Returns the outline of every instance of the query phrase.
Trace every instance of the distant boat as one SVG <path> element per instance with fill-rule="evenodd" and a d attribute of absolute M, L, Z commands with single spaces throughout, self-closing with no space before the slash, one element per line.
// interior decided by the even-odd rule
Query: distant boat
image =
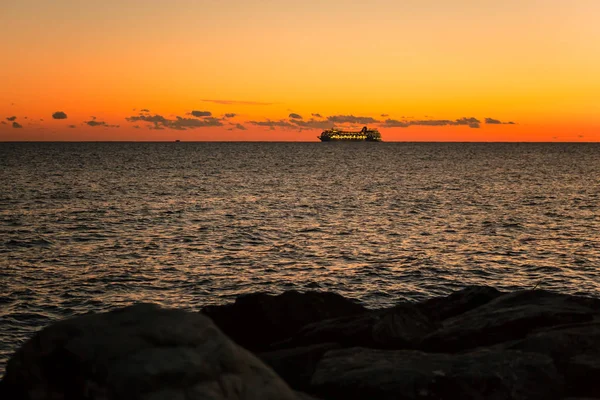
<path fill-rule="evenodd" d="M 178 139 L 174 141 L 177 143 L 178 143 L 181 141 Z"/>
<path fill-rule="evenodd" d="M 381 142 L 382 140 L 381 135 L 377 129 L 369 129 L 365 126 L 359 131 L 347 131 L 339 130 L 334 128 L 327 130 L 323 131 L 320 136 L 317 137 L 323 142 L 330 141 L 362 141 Z"/>

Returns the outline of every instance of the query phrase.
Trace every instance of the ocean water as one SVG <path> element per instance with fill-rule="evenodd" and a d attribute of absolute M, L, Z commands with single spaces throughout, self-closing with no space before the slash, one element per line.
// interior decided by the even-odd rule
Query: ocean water
<path fill-rule="evenodd" d="M 447 293 L 467 285 L 489 285 L 508 290 L 537 287 L 561 292 L 600 296 L 600 144 L 241 143 L 0 143 L 0 375 L 11 352 L 41 327 L 69 315 L 109 309 L 141 301 L 196 310 L 205 305 L 230 302 L 239 294 L 258 291 L 277 293 L 290 289 L 335 291 L 376 308 L 402 300 L 417 300 Z"/>

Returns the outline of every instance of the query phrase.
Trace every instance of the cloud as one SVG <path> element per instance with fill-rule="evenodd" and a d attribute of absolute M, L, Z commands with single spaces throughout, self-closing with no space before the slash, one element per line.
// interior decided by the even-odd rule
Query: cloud
<path fill-rule="evenodd" d="M 186 118 L 177 116 L 175 120 L 169 120 L 165 127 L 178 130 L 185 130 L 189 128 L 211 127 L 215 127 L 222 126 L 222 122 L 218 119 L 213 117 L 209 117 L 202 119 Z"/>
<path fill-rule="evenodd" d="M 273 130 L 277 127 L 280 128 L 295 128 L 296 126 L 287 121 L 283 120 L 275 121 L 268 120 L 266 121 L 247 121 L 251 124 L 257 126 L 268 127 Z"/>
<path fill-rule="evenodd" d="M 480 125 L 481 121 L 475 118 L 471 117 L 472 118 L 465 118 L 457 119 L 456 122 L 457 125 L 466 125 L 470 127 L 471 128 L 480 128 Z"/>
<path fill-rule="evenodd" d="M 140 112 L 150 112 L 150 110 L 148 109 L 141 109 Z"/>
<path fill-rule="evenodd" d="M 189 118 L 178 116 L 174 119 L 168 119 L 161 115 L 149 115 L 141 114 L 125 118 L 129 122 L 144 122 L 152 124 L 154 125 L 150 129 L 161 129 L 166 128 L 178 130 L 182 130 L 206 127 L 217 127 L 223 125 L 220 119 L 212 117 L 206 117 L 201 119 Z"/>
<path fill-rule="evenodd" d="M 375 119 L 371 117 L 365 117 L 350 115 L 336 115 L 327 117 L 327 120 L 334 123 L 345 124 L 343 123 L 358 124 L 364 124 L 375 123 L 380 122 Z"/>
<path fill-rule="evenodd" d="M 225 115 L 224 113 L 224 118 L 232 118 L 236 117 L 237 114 L 233 113 L 226 113 Z"/>
<path fill-rule="evenodd" d="M 10 116 L 12 117 L 7 117 L 6 120 L 10 121 L 14 121 L 18 118 L 15 116 Z"/>
<path fill-rule="evenodd" d="M 296 113 L 291 113 L 290 115 L 289 113 L 289 118 L 294 119 L 302 119 L 304 118 L 300 115 Z"/>
<path fill-rule="evenodd" d="M 485 123 L 488 124 L 501 124 L 503 123 L 499 120 L 498 120 L 491 118 L 485 118 Z"/>
<path fill-rule="evenodd" d="M 380 116 L 385 118 L 386 117 L 390 116 L 388 115 L 390 114 L 381 114 Z"/>
<path fill-rule="evenodd" d="M 76 126 L 74 125 L 68 125 L 69 128 L 76 128 Z"/>
<path fill-rule="evenodd" d="M 410 123 L 403 121 L 391 119 L 388 119 L 384 121 L 383 125 L 386 127 L 400 127 L 405 128 L 410 126 Z"/>
<path fill-rule="evenodd" d="M 237 123 L 235 126 L 236 129 L 242 130 L 246 130 L 246 128 L 241 124 Z"/>
<path fill-rule="evenodd" d="M 331 128 L 331 122 L 327 120 L 317 120 L 312 118 L 309 120 L 304 121 L 302 120 L 291 120 L 290 122 L 303 129 L 326 129 Z"/>
<path fill-rule="evenodd" d="M 268 102 L 250 101 L 228 100 L 203 99 L 202 101 L 207 102 L 226 105 L 248 105 L 263 106 L 267 106 L 275 104 L 276 103 Z"/>
<path fill-rule="evenodd" d="M 485 118 L 485 123 L 488 124 L 505 124 L 514 125 L 515 123 L 511 121 L 507 122 L 503 122 L 499 120 L 491 118 Z"/>
<path fill-rule="evenodd" d="M 388 127 L 401 127 L 405 128 L 411 126 L 468 126 L 471 128 L 480 128 L 481 121 L 473 117 L 469 118 L 464 117 L 456 120 L 400 120 L 388 119 L 384 121 L 383 126 Z"/>
<path fill-rule="evenodd" d="M 95 119 L 93 119 L 89 121 L 84 121 L 84 123 L 91 127 L 96 127 L 100 126 L 108 128 L 117 128 L 121 127 L 118 125 L 114 125 L 108 124 L 104 121 L 98 121 Z"/>
<path fill-rule="evenodd" d="M 313 117 L 318 118 L 324 118 L 318 113 L 314 113 L 310 115 Z"/>
<path fill-rule="evenodd" d="M 6 121 L 0 121 L 1 124 L 6 124 Z"/>
<path fill-rule="evenodd" d="M 67 114 L 62 111 L 58 111 L 54 113 L 53 112 L 52 117 L 54 119 L 67 119 Z"/>
<path fill-rule="evenodd" d="M 15 128 L 21 128 L 24 127 L 20 124 L 16 122 L 12 122 L 12 127 Z"/>
<path fill-rule="evenodd" d="M 160 115 L 156 114 L 157 115 L 140 115 L 128 117 L 124 118 L 128 121 L 131 122 L 143 121 L 152 123 L 157 124 L 163 124 L 167 122 L 168 120 L 164 117 Z"/>
<path fill-rule="evenodd" d="M 212 115 L 213 114 L 209 111 L 200 111 L 194 110 L 189 113 L 195 117 L 211 117 Z"/>

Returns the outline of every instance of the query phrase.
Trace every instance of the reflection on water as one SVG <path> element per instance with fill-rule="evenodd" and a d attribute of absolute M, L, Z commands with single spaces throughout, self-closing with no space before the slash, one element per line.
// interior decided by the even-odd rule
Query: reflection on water
<path fill-rule="evenodd" d="M 469 284 L 492 285 L 506 289 L 538 287 L 565 292 L 600 295 L 600 184 L 600 146 L 589 144 L 420 144 L 368 143 L 174 143 L 3 144 L 0 148 L 0 365 L 14 347 L 38 328 L 67 315 L 145 301 L 193 309 L 209 303 L 227 302 L 240 293 L 258 291 L 278 292 L 289 289 L 332 290 L 360 300 L 373 307 L 388 305 L 400 299 L 417 299 L 446 293 Z"/>

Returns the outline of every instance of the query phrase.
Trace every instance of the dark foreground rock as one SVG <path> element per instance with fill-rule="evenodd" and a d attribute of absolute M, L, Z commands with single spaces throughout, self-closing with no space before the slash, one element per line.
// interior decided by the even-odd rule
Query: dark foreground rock
<path fill-rule="evenodd" d="M 311 382 L 314 391 L 330 400 L 376 399 L 381 400 L 442 399 L 496 399 L 515 400 L 519 399 L 540 400 L 560 399 L 563 392 L 563 382 L 550 357 L 538 354 L 513 351 L 494 352 L 485 350 L 462 354 L 431 354 L 415 351 L 388 351 L 360 348 L 341 349 L 327 352 L 318 365 Z"/>
<path fill-rule="evenodd" d="M 470 311 L 445 320 L 441 328 L 424 339 L 421 345 L 422 350 L 438 352 L 454 352 L 484 346 L 492 345 L 524 337 L 535 330 L 565 324 L 591 321 L 598 312 L 589 304 L 576 297 L 539 290 L 534 291 L 523 291 L 502 295 L 487 303 Z"/>
<path fill-rule="evenodd" d="M 396 349 L 415 348 L 420 342 L 423 337 L 436 330 L 440 326 L 412 304 L 402 303 L 389 309 L 381 310 L 371 310 L 362 314 L 325 320 L 306 325 L 289 339 L 275 344 L 279 347 L 288 347 L 308 345 L 326 342 L 336 342 L 346 347 L 359 346 L 363 347 Z"/>
<path fill-rule="evenodd" d="M 197 314 L 142 305 L 104 314 L 84 316 L 56 323 L 42 331 L 20 349 L 10 361 L 0 388 L 0 399 L 251 399 L 321 399 L 325 400 L 446 399 L 535 399 L 600 398 L 600 299 L 572 296 L 537 290 L 503 293 L 488 287 L 469 287 L 450 295 L 417 303 L 401 302 L 387 309 L 370 310 L 336 294 L 287 292 L 278 296 L 256 294 L 240 297 L 234 304 L 207 308 Z M 222 335 L 221 330 L 231 337 L 237 345 Z M 256 357 L 241 347 L 255 352 Z"/>
<path fill-rule="evenodd" d="M 205 315 L 209 316 L 221 330 L 239 344 L 250 350 L 266 350 L 273 343 L 287 338 L 304 326 L 311 323 L 327 319 L 364 313 L 366 309 L 362 305 L 334 293 L 309 292 L 305 293 L 290 291 L 276 296 L 263 293 L 256 293 L 239 297 L 234 304 L 219 306 L 213 306 L 205 307 L 202 311 Z"/>
<path fill-rule="evenodd" d="M 171 399 L 175 400 L 194 399 L 284 399 L 295 400 L 299 398 L 275 373 L 247 351 L 235 344 L 220 332 L 210 320 L 201 314 L 175 310 L 166 310 L 152 305 L 142 304 L 103 314 L 91 314 L 59 322 L 39 332 L 18 351 L 9 361 L 0 394 L 1 399 Z"/>

